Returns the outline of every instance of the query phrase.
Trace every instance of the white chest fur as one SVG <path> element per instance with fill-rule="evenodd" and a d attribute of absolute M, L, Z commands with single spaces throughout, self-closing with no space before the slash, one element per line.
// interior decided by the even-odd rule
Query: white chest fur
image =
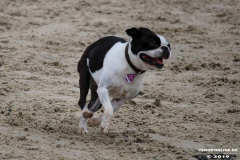
<path fill-rule="evenodd" d="M 144 75 L 146 73 L 144 73 L 140 75 L 139 76 L 138 74 L 132 82 L 133 83 L 128 83 L 124 80 L 124 76 L 120 77 L 119 76 L 119 81 L 114 85 L 109 87 L 109 93 L 111 97 L 116 98 L 123 98 L 127 100 L 134 98 L 140 91 L 142 87 L 144 80 Z"/>
<path fill-rule="evenodd" d="M 127 43 L 116 43 L 108 52 L 105 57 L 103 64 L 103 67 L 99 70 L 93 73 L 91 73 L 95 81 L 98 85 L 98 87 L 105 87 L 107 88 L 109 92 L 109 96 L 113 97 L 114 98 L 123 98 L 127 100 L 134 98 L 140 91 L 144 82 L 145 73 L 136 75 L 134 79 L 131 83 L 127 83 L 125 80 L 125 76 L 128 74 L 133 74 L 135 73 L 128 64 L 125 57 L 125 52 L 124 52 L 126 44 Z"/>

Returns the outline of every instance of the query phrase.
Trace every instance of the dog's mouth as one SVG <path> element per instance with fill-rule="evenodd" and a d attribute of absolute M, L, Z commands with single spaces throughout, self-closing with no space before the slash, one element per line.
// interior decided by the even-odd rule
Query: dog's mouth
<path fill-rule="evenodd" d="M 140 53 L 140 56 L 141 60 L 148 64 L 156 67 L 160 69 L 164 66 L 163 61 L 164 57 L 156 58 L 154 58 L 142 53 L 141 55 Z"/>

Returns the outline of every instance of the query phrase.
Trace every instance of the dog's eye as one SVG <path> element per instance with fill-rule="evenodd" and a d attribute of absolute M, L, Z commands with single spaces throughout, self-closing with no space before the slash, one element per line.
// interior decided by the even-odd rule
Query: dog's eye
<path fill-rule="evenodd" d="M 158 47 L 159 46 L 157 42 L 156 41 L 152 41 L 148 44 L 151 46 Z"/>

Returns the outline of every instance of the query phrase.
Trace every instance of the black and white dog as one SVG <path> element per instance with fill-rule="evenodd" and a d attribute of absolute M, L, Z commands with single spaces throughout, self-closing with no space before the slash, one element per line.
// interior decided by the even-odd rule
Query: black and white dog
<path fill-rule="evenodd" d="M 80 84 L 80 99 L 78 103 L 83 111 L 79 125 L 79 133 L 81 134 L 85 132 L 88 133 L 86 126 L 96 126 L 100 125 L 103 132 L 108 134 L 113 116 L 113 113 L 119 109 L 123 105 L 125 101 L 132 99 L 138 95 L 143 85 L 146 70 L 164 68 L 163 59 L 168 59 L 171 54 L 170 43 L 162 36 L 158 35 L 146 28 L 132 28 L 125 31 L 132 38 L 128 42 L 122 38 L 111 36 L 102 38 L 87 47 L 78 64 L 78 71 L 80 75 L 79 86 Z M 97 118 L 93 118 L 93 113 L 100 109 L 103 104 L 104 110 L 103 115 Z M 91 99 L 87 107 L 86 103 L 86 98 L 90 87 L 91 91 Z M 110 95 L 114 99 L 110 101 Z"/>

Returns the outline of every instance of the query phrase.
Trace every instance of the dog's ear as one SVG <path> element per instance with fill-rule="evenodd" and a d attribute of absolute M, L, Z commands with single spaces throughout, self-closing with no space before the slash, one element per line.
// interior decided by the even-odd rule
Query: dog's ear
<path fill-rule="evenodd" d="M 127 28 L 126 33 L 133 38 L 135 37 L 139 37 L 140 36 L 142 32 L 138 29 L 134 27 L 134 28 L 128 29 Z"/>
<path fill-rule="evenodd" d="M 139 30 L 146 33 L 151 33 L 156 34 L 150 30 L 150 29 L 142 27 L 140 27 Z"/>

